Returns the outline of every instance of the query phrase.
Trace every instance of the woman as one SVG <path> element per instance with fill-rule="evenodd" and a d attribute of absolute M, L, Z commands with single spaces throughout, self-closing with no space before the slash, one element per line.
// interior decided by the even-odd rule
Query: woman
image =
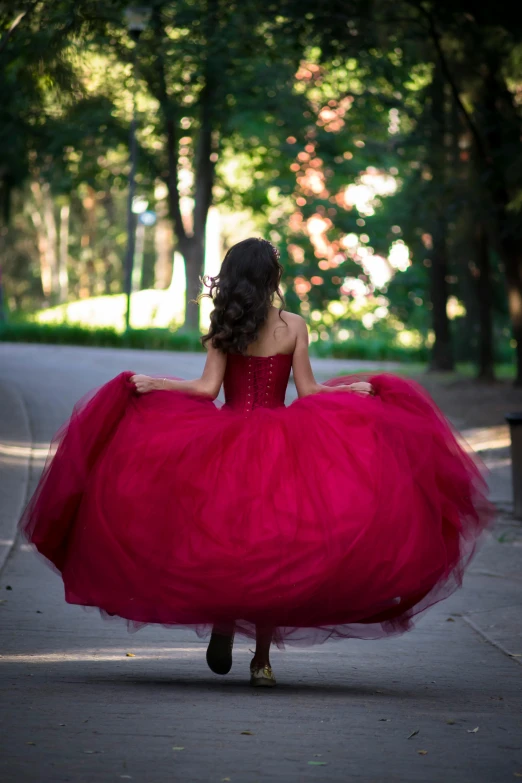
<path fill-rule="evenodd" d="M 123 373 L 77 405 L 70 420 L 56 436 L 57 448 L 21 521 L 26 536 L 62 574 L 67 602 L 99 607 L 103 614 L 121 616 L 134 626 L 146 623 L 191 626 L 203 635 L 213 630 L 206 658 L 213 672 L 227 673 L 231 666 L 234 633 L 257 638 L 251 668 L 252 685 L 275 686 L 269 655 L 271 643 L 318 643 L 330 638 L 376 638 L 410 629 L 413 616 L 455 591 L 492 512 L 475 462 L 460 448 L 447 422 L 424 391 L 413 383 L 388 375 L 376 375 L 363 382 L 341 377 L 319 385 L 309 364 L 307 327 L 300 317 L 275 307 L 282 271 L 275 248 L 263 239 L 247 239 L 231 248 L 209 290 L 214 302 L 209 333 L 202 339 L 209 353 L 201 379 L 189 381 Z M 300 399 L 284 408 L 285 393 L 291 369 Z M 220 410 L 213 404 L 223 384 L 226 403 Z"/>

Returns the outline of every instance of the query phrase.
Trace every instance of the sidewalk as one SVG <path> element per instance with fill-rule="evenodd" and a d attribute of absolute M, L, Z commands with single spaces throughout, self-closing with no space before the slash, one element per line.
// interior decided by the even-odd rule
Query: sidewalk
<path fill-rule="evenodd" d="M 463 589 L 428 612 L 411 633 L 384 641 L 329 642 L 314 648 L 290 648 L 272 653 L 279 686 L 270 694 L 248 688 L 249 643 L 237 640 L 232 673 L 223 679 L 211 674 L 205 663 L 206 643 L 190 631 L 150 626 L 130 635 L 120 621 L 104 623 L 97 614 L 64 603 L 62 582 L 18 539 L 0 575 L 0 780 L 5 783 L 330 783 L 508 783 L 522 776 L 522 633 L 522 523 L 512 520 L 506 431 L 498 424 L 463 433 L 491 468 L 491 490 L 500 508 L 497 526 L 468 572 Z M 87 390 L 134 364 L 142 372 L 192 375 L 202 358 L 174 355 L 23 346 L 0 346 L 0 482 L 4 482 L 1 538 L 10 542 L 28 478 L 31 492 L 43 463 L 49 438 L 68 415 L 74 401 Z"/>
<path fill-rule="evenodd" d="M 20 395 L 10 383 L 2 382 L 0 386 L 0 572 L 14 543 L 17 523 L 27 499 L 31 453 L 31 439 L 28 415 Z"/>

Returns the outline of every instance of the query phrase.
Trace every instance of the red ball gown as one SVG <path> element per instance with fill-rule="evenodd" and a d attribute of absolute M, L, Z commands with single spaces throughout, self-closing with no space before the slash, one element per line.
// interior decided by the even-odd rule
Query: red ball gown
<path fill-rule="evenodd" d="M 463 572 L 493 514 L 480 472 L 426 392 L 414 383 L 387 374 L 369 377 L 377 394 L 371 398 L 341 391 L 308 396 L 283 405 L 293 357 L 281 354 L 268 357 L 228 356 L 224 384 L 226 404 L 219 409 L 212 401 L 180 392 L 156 391 L 139 397 L 130 381 L 131 372 L 123 373 L 77 404 L 69 422 L 56 434 L 54 454 L 20 523 L 26 536 L 62 574 L 67 602 L 99 608 L 105 615 L 124 617 L 132 628 L 148 623 L 189 626 L 204 636 L 214 624 L 235 623 L 236 632 L 253 637 L 256 623 L 273 626 L 276 643 L 312 643 L 343 637 L 377 638 L 409 629 L 413 616 L 450 594 L 461 584 Z M 355 379 L 338 378 L 328 383 L 333 386 Z"/>

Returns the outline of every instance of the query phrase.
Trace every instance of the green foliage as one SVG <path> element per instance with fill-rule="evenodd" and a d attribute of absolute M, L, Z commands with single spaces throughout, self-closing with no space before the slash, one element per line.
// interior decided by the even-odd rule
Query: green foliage
<path fill-rule="evenodd" d="M 493 333 L 497 360 L 513 360 L 505 285 L 507 277 L 513 303 L 522 292 L 521 236 L 522 182 L 520 87 L 522 80 L 520 27 L 516 12 L 463 0 L 438 2 L 330 0 L 326 8 L 311 0 L 230 3 L 223 0 L 148 0 L 152 18 L 136 49 L 123 23 L 124 0 L 104 4 L 96 0 L 20 1 L 15 14 L 6 3 L 0 5 L 0 243 L 7 300 L 14 311 L 120 291 L 126 236 L 127 141 L 134 94 L 137 100 L 139 156 L 137 189 L 165 221 L 173 217 L 177 245 L 202 229 L 201 216 L 212 202 L 226 217 L 224 248 L 253 230 L 265 233 L 280 246 L 287 306 L 309 320 L 314 350 L 356 357 L 427 357 L 435 315 L 445 321 L 447 295 L 464 314 L 448 324 L 455 357 L 479 360 L 486 330 Z M 411 265 L 390 265 L 389 280 L 379 282 L 372 270 L 372 255 L 387 260 L 397 240 L 408 245 Z M 157 277 L 154 241 L 149 231 L 144 256 L 144 282 L 152 288 L 169 285 Z M 366 203 L 347 196 L 347 188 L 363 188 L 368 176 L 394 183 L 395 189 L 378 189 Z M 476 224 L 484 225 L 490 271 L 487 296 L 479 284 L 482 275 Z M 380 299 L 387 315 L 373 324 L 363 320 Z M 79 330 L 77 340 L 114 340 L 112 334 Z M 137 343 L 171 340 L 163 331 L 137 335 Z M 522 321 L 512 304 L 513 335 L 522 346 Z M 438 79 L 442 87 L 442 104 L 437 118 L 433 98 Z M 357 305 L 336 316 L 331 303 L 345 305 L 348 298 Z M 59 285 L 59 265 L 68 271 L 68 287 Z M 400 344 L 401 331 L 414 336 L 414 345 Z M 48 329 L 59 340 L 75 332 Z M 67 233 L 65 252 L 58 247 L 62 233 Z M 175 216 L 176 197 L 185 214 Z M 350 339 L 339 339 L 341 329 L 350 332 Z M 446 270 L 437 278 L 441 257 Z"/>
<path fill-rule="evenodd" d="M 313 344 L 312 353 L 320 357 L 330 357 L 338 359 L 356 359 L 376 361 L 417 362 L 426 362 L 429 358 L 429 350 L 425 345 L 417 346 L 403 346 L 389 338 L 374 335 L 366 337 L 354 337 L 344 342 L 318 342 Z"/>
<path fill-rule="evenodd" d="M 7 342 L 42 343 L 61 345 L 70 345 L 121 348 L 130 348 L 148 350 L 194 351 L 200 352 L 204 350 L 201 344 L 200 335 L 183 332 L 173 332 L 167 329 L 134 329 L 125 335 L 108 328 L 89 329 L 85 327 L 69 325 L 46 325 L 27 322 L 14 322 L 0 326 L 0 341 Z"/>

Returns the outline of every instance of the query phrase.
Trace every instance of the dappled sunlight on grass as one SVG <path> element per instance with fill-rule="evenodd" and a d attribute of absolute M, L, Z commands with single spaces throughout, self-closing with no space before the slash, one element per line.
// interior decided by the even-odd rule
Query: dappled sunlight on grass
<path fill-rule="evenodd" d="M 123 333 L 125 324 L 126 297 L 121 294 L 88 298 L 40 311 L 35 316 L 36 322 L 42 324 L 72 324 L 95 328 L 109 327 Z M 180 301 L 176 293 L 170 290 L 147 289 L 134 293 L 131 298 L 131 327 L 136 328 L 144 328 L 148 327 L 165 328 L 179 323 Z"/>

